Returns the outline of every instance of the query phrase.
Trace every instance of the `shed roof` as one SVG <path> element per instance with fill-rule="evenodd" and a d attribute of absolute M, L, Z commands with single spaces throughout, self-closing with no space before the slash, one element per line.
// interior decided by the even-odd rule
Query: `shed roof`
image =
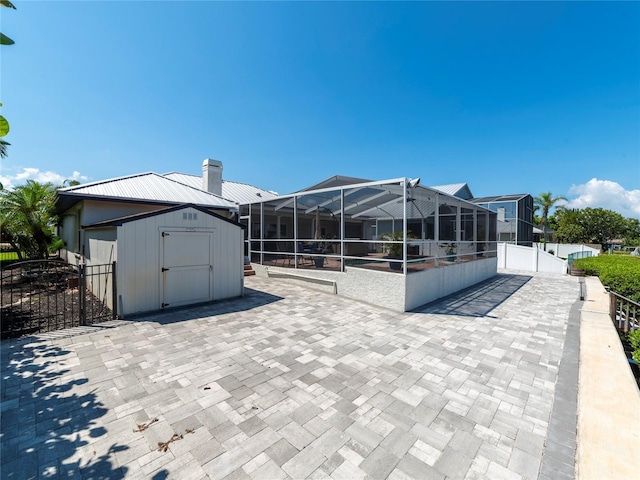
<path fill-rule="evenodd" d="M 173 212 L 188 208 L 192 208 L 206 214 L 217 218 L 233 225 L 243 228 L 246 226 L 206 209 L 193 204 L 184 204 L 171 207 L 161 208 L 157 210 L 129 215 L 90 224 L 81 226 L 83 228 L 97 228 L 121 226 L 122 224 L 159 215 Z"/>
<path fill-rule="evenodd" d="M 233 200 L 239 204 L 247 204 L 262 200 L 268 200 L 279 197 L 278 194 L 245 183 L 229 181 L 222 179 L 222 197 Z M 185 184 L 198 189 L 202 189 L 202 177 L 197 175 L 175 172 L 171 172 L 163 175 L 165 177 Z"/>
<path fill-rule="evenodd" d="M 189 203 L 207 208 L 214 208 L 232 211 L 238 211 L 238 204 L 233 201 L 152 172 L 149 172 L 111 179 L 59 189 L 56 204 L 58 211 L 63 211 L 80 201 L 88 198 L 112 201 L 137 202 L 151 204 L 172 205 Z"/>

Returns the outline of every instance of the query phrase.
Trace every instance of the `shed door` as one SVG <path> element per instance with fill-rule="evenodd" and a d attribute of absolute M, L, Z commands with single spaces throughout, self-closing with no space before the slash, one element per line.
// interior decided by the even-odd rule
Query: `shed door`
<path fill-rule="evenodd" d="M 213 234 L 209 232 L 186 232 L 162 231 L 162 238 L 162 308 L 185 305 L 213 300 L 213 269 L 212 260 Z"/>

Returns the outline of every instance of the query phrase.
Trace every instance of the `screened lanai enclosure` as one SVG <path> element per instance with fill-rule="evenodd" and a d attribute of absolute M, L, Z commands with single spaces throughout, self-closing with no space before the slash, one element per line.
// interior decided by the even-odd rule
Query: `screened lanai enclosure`
<path fill-rule="evenodd" d="M 262 266 L 267 273 L 287 270 L 299 277 L 322 279 L 333 283 L 338 293 L 357 291 L 353 296 L 369 301 L 352 283 L 366 281 L 369 292 L 376 285 L 404 284 L 402 302 L 396 299 L 394 308 L 408 310 L 407 289 L 409 284 L 424 284 L 413 274 L 476 263 L 476 267 L 458 268 L 458 273 L 469 277 L 453 283 L 466 286 L 495 275 L 496 266 L 496 213 L 466 201 L 420 185 L 418 179 L 401 178 L 372 182 L 335 177 L 316 188 L 241 207 L 241 222 L 246 225 L 246 254 L 254 265 Z M 483 271 L 480 275 L 468 273 L 479 269 Z"/>

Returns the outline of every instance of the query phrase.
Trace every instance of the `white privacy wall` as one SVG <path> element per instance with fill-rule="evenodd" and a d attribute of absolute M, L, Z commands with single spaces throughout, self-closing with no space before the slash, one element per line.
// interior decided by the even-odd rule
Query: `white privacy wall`
<path fill-rule="evenodd" d="M 529 247 L 504 243 L 498 243 L 498 268 L 536 272 L 541 272 L 565 274 L 567 271 L 567 262 L 535 247 Z"/>
<path fill-rule="evenodd" d="M 582 244 L 570 244 L 550 243 L 546 243 L 546 252 L 553 251 L 555 256 L 566 258 L 572 253 L 583 252 L 591 252 L 592 256 L 597 256 L 600 252 L 600 248 L 595 248 Z M 541 243 L 536 243 L 537 248 L 545 251 L 545 244 Z"/>

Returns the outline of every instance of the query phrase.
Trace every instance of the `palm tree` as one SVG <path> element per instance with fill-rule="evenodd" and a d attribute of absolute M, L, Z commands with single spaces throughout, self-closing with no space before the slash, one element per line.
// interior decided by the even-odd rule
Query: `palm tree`
<path fill-rule="evenodd" d="M 6 158 L 7 156 L 7 146 L 11 145 L 10 144 L 10 143 L 2 139 L 0 139 L 0 158 Z"/>
<path fill-rule="evenodd" d="M 43 184 L 29 179 L 26 184 L 17 187 L 13 190 L 0 190 L 0 225 L 3 231 L 2 233 L 29 258 L 47 258 L 49 246 L 54 238 L 53 227 L 55 218 L 54 209 L 54 201 L 56 193 L 56 187 L 50 183 Z"/>
<path fill-rule="evenodd" d="M 551 192 L 545 192 L 547 193 L 542 193 L 534 198 L 534 206 L 541 209 L 541 220 L 543 227 L 544 250 L 546 251 L 547 236 L 546 231 L 547 228 L 549 211 L 553 208 L 555 204 L 561 201 L 568 201 L 564 196 L 553 196 Z"/>

